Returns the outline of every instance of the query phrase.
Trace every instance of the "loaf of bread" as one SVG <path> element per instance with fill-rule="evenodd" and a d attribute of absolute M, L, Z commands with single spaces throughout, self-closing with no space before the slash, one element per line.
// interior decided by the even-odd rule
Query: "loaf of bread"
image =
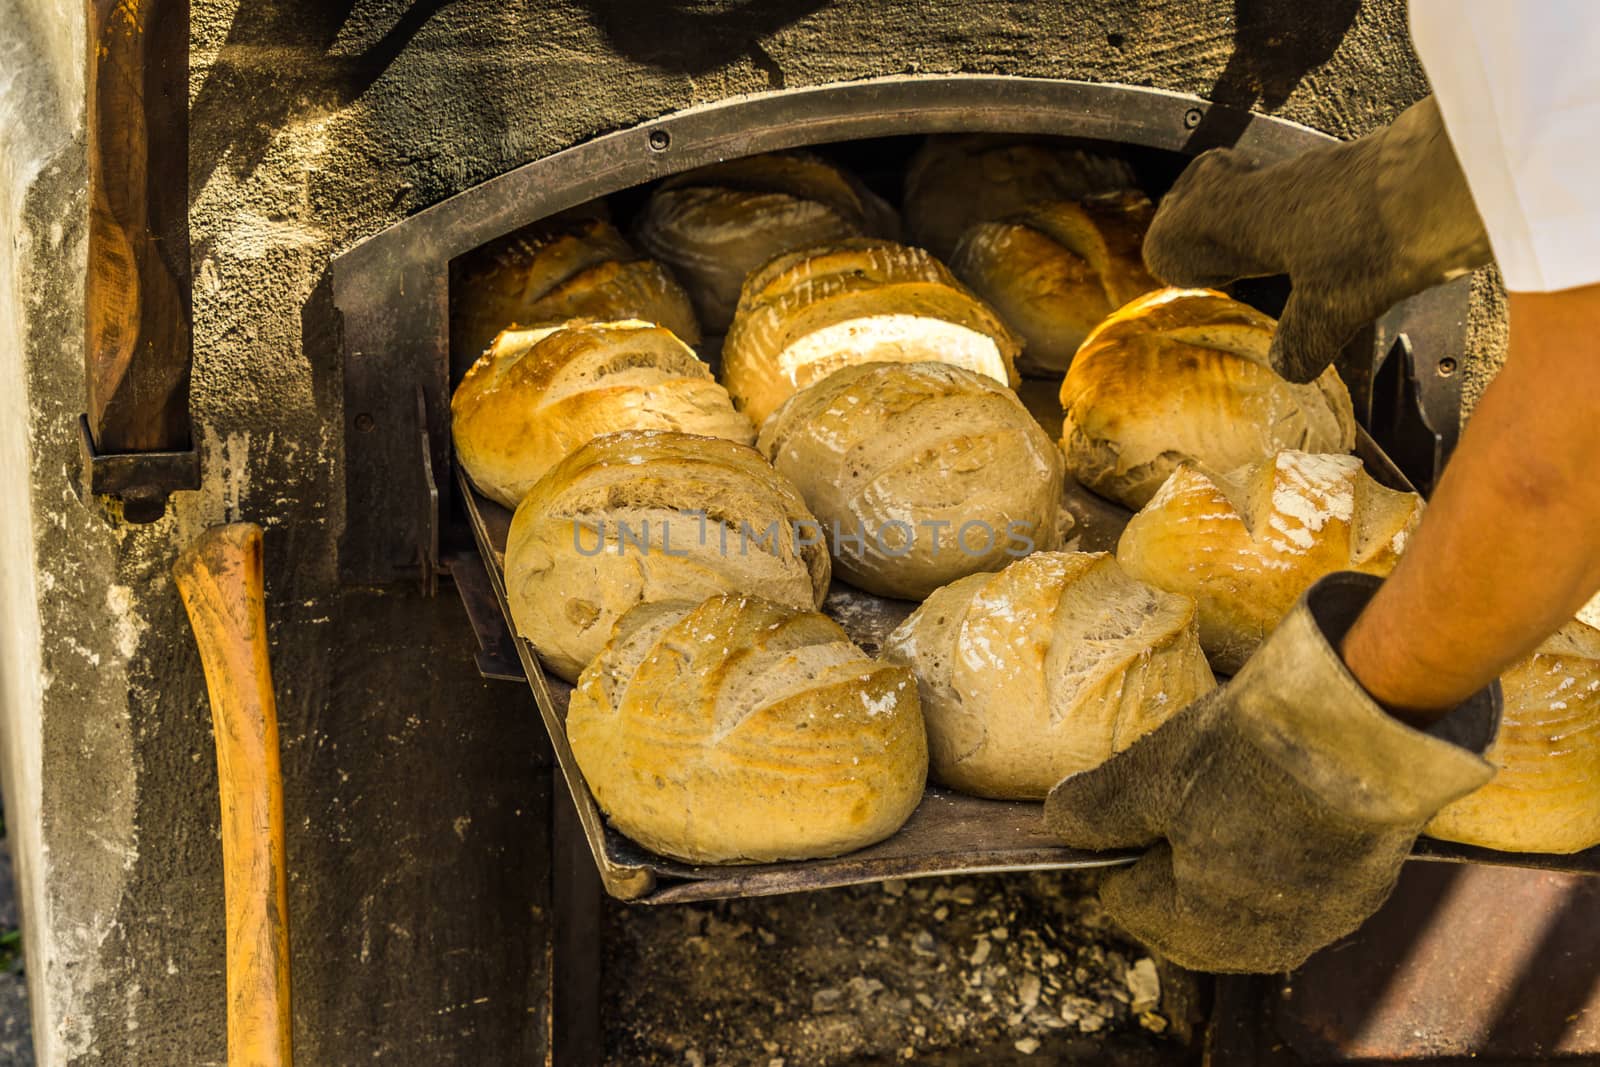
<path fill-rule="evenodd" d="M 975 223 L 1011 216 L 1038 201 L 1076 200 L 1098 194 L 1136 189 L 1135 177 L 1127 162 L 1112 155 L 1059 140 L 1020 138 L 1012 135 L 962 134 L 929 136 L 910 163 L 906 173 L 903 202 L 908 238 L 943 259 L 950 257 L 960 236 Z"/>
<path fill-rule="evenodd" d="M 1179 463 L 1188 460 L 1214 471 L 1229 471 L 1291 449 L 1317 453 L 1350 452 L 1355 441 L 1355 422 L 1350 395 L 1332 367 L 1304 386 L 1290 383 L 1273 372 L 1267 357 L 1275 320 L 1214 290 L 1163 289 L 1144 295 L 1119 309 L 1092 331 L 1078 351 L 1062 383 L 1060 397 L 1064 410 L 1063 445 L 1069 473 L 1094 492 L 1133 508 L 1144 506 Z"/>
<path fill-rule="evenodd" d="M 693 352 L 667 328 L 641 321 L 589 322 L 580 320 L 559 326 L 504 331 L 469 370 L 452 398 L 452 431 L 457 457 L 478 490 L 505 506 L 515 507 L 535 482 L 570 452 L 598 435 L 629 429 L 674 430 L 752 444 L 755 432 L 748 419 L 735 411 L 727 394 Z"/>
<path fill-rule="evenodd" d="M 810 610 L 822 603 L 831 570 L 820 530 L 797 491 L 748 446 L 721 439 L 660 431 L 627 431 L 594 438 L 552 468 L 521 501 L 511 523 L 505 557 L 506 594 L 515 625 L 552 672 L 571 682 L 598 652 L 618 618 L 639 603 L 676 599 L 700 600 L 717 593 L 750 591 L 795 608 Z"/>
<path fill-rule="evenodd" d="M 573 754 L 599 806 L 619 831 L 658 853 L 693 863 L 748 863 L 836 856 L 882 840 L 899 829 L 923 797 L 928 755 L 915 682 L 906 668 L 872 660 L 828 617 L 751 596 L 719 595 L 700 602 L 677 601 L 643 605 L 623 616 L 609 642 L 581 677 L 565 723 Z"/>
<path fill-rule="evenodd" d="M 1019 344 L 996 314 L 952 276 L 946 267 L 925 251 L 884 240 L 857 238 L 834 245 L 781 255 L 750 275 L 740 296 L 739 309 L 723 347 L 723 378 L 736 404 L 758 427 L 787 397 L 846 365 L 874 362 L 942 362 L 974 371 L 1005 385 L 1017 384 L 1014 360 Z"/>
<path fill-rule="evenodd" d="M 477 358 L 503 329 L 553 324 L 576 318 L 604 320 L 637 319 L 662 325 L 693 346 L 702 338 L 687 294 L 662 264 L 640 256 L 608 221 L 601 218 L 567 215 L 539 222 L 469 255 L 451 287 L 451 344 L 458 359 Z"/>
<path fill-rule="evenodd" d="M 1163 589 L 1191 597 L 1198 603 L 1201 642 L 1216 670 L 1232 674 L 1244 663 L 1308 587 L 1324 575 L 1344 569 L 1387 576 L 1421 517 L 1422 501 L 1415 493 L 1393 491 L 1372 480 L 1355 457 L 1286 452 L 1227 474 L 1214 474 L 1184 463 L 1126 527 L 1117 546 L 1117 558 L 1130 575 Z"/>
<path fill-rule="evenodd" d="M 1432 837 L 1504 851 L 1568 854 L 1600 845 L 1600 629 L 1580 617 L 1562 628 L 1531 655 L 1501 674 L 1504 704 L 1499 731 L 1485 757 L 1499 768 L 1494 778 L 1481 789 L 1445 807 L 1428 825 L 1425 832 Z"/>
<path fill-rule="evenodd" d="M 891 236 L 899 229 L 892 209 L 842 169 L 806 152 L 784 152 L 729 160 L 669 178 L 655 189 L 636 227 L 641 246 L 670 266 L 683 279 L 704 325 L 713 332 L 725 330 L 733 316 L 742 281 L 750 272 L 781 253 L 863 234 Z"/>
<path fill-rule="evenodd" d="M 996 570 L 1035 549 L 1055 549 L 1063 478 L 1059 450 L 1011 391 L 983 375 L 941 363 L 872 363 L 846 367 L 792 396 L 764 425 L 757 447 L 794 483 L 830 536 L 835 574 L 865 590 L 884 596 L 920 599 L 947 582 L 975 572 Z"/>
<path fill-rule="evenodd" d="M 938 590 L 886 640 L 883 657 L 910 666 L 918 678 L 934 779 L 959 790 L 987 797 L 1040 800 L 1066 775 L 1099 766 L 1215 685 L 1197 641 L 1195 606 L 1189 598 L 1164 592 L 1128 577 L 1108 553 L 1046 553 L 1026 557 L 996 574 L 975 574 Z"/>
<path fill-rule="evenodd" d="M 1080 202 L 1061 200 L 1042 202 L 1008 218 L 974 223 L 961 237 L 951 260 L 951 269 L 999 313 L 1024 342 L 1018 361 L 1021 370 L 1047 374 L 1063 373 L 1089 332 L 1112 312 L 1141 294 L 1162 287 L 1144 268 L 1140 249 L 1154 209 L 1143 193 L 1127 192 L 1100 195 Z"/>

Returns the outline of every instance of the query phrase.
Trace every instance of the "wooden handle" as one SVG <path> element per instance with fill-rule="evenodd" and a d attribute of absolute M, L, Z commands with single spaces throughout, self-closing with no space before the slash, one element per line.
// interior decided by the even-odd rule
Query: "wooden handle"
<path fill-rule="evenodd" d="M 215 729 L 221 803 L 226 922 L 228 1061 L 230 1067 L 291 1067 L 292 1057 L 284 824 L 276 716 L 266 637 L 261 529 L 254 524 L 238 523 L 212 527 L 178 558 L 173 572 L 195 636 L 205 673 Z"/>

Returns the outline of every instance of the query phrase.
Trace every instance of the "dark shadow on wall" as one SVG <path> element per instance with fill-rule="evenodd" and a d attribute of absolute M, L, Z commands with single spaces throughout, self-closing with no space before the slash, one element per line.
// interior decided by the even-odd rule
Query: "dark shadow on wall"
<path fill-rule="evenodd" d="M 772 88 L 784 88 L 782 71 L 761 44 L 761 39 L 826 6 L 831 0 L 667 0 L 647 4 L 632 0 L 585 0 L 584 5 L 593 23 L 613 48 L 630 59 L 659 69 L 691 75 L 701 74 L 745 56 L 766 73 Z"/>
<path fill-rule="evenodd" d="M 295 117 L 342 107 L 363 93 L 390 65 L 436 11 L 456 0 L 421 0 L 411 5 L 377 41 L 356 55 L 329 53 L 356 5 L 356 0 L 264 0 L 240 5 L 212 69 L 201 86 L 191 109 L 190 126 L 197 134 L 191 145 L 189 184 L 191 199 L 225 160 L 235 177 L 247 177 L 259 164 L 274 133 Z"/>
<path fill-rule="evenodd" d="M 1356 20 L 1361 0 L 1321 0 L 1315 4 L 1299 0 L 1235 0 L 1235 36 L 1233 52 L 1209 95 L 1213 103 L 1227 106 L 1227 110 L 1211 110 L 1194 130 L 1185 148 L 1191 153 L 1236 143 L 1248 120 L 1247 113 L 1257 107 L 1268 112 L 1278 110 L 1308 73 L 1330 60 Z"/>

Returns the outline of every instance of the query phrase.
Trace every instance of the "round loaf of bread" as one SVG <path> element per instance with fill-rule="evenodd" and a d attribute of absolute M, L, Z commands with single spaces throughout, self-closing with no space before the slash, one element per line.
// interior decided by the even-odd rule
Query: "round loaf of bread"
<path fill-rule="evenodd" d="M 1117 546 L 1117 558 L 1128 573 L 1157 587 L 1194 598 L 1198 605 L 1201 643 L 1216 670 L 1230 674 L 1238 670 L 1314 581 L 1334 571 L 1353 570 L 1384 576 L 1392 570 L 1420 518 L 1423 502 L 1416 494 L 1388 489 L 1373 480 L 1355 457 L 1287 452 L 1222 476 L 1184 463 L 1126 527 Z"/>
<path fill-rule="evenodd" d="M 1061 386 L 1060 397 L 1064 410 L 1063 445 L 1069 473 L 1093 492 L 1133 508 L 1144 506 L 1180 462 L 1190 461 L 1214 471 L 1229 471 L 1291 449 L 1317 453 L 1350 452 L 1356 436 L 1351 398 L 1333 366 L 1308 385 L 1291 384 L 1272 370 L 1267 357 L 1276 322 L 1269 317 L 1216 291 L 1165 289 L 1149 293 L 1120 308 L 1091 332 L 1078 351 Z"/>
<path fill-rule="evenodd" d="M 698 603 L 680 601 L 643 605 L 624 615 L 611 639 L 582 676 L 571 700 L 566 725 L 572 752 L 598 804 L 619 831 L 658 853 L 693 863 L 743 863 L 837 856 L 882 840 L 897 831 L 921 801 L 927 769 L 927 752 L 915 682 L 906 668 L 873 660 L 855 646 L 837 624 L 821 615 L 749 596 L 720 595 Z"/>
<path fill-rule="evenodd" d="M 610 223 L 601 218 L 563 216 L 539 222 L 470 255 L 451 287 L 451 337 L 456 359 L 477 358 L 503 329 L 552 324 L 578 318 L 606 321 L 636 319 L 662 325 L 690 344 L 698 344 L 702 336 L 687 294 L 662 264 L 640 256 Z"/>
<path fill-rule="evenodd" d="M 750 447 L 722 439 L 659 431 L 628 431 L 594 438 L 556 465 L 525 496 L 512 518 L 505 556 L 506 593 L 514 623 L 552 672 L 572 682 L 605 643 L 617 618 L 638 604 L 673 599 L 700 600 L 717 593 L 749 591 L 806 611 L 820 605 L 829 584 L 830 565 L 820 530 L 797 491 Z"/>
<path fill-rule="evenodd" d="M 1010 390 L 981 375 L 942 363 L 874 363 L 845 367 L 794 395 L 765 423 L 757 447 L 796 485 L 830 537 L 835 573 L 860 588 L 884 596 L 920 599 L 944 583 L 975 572 L 996 570 L 1036 549 L 1055 549 L 1063 478 L 1058 448 Z"/>
<path fill-rule="evenodd" d="M 1485 755 L 1499 770 L 1489 784 L 1445 807 L 1425 828 L 1428 836 L 1503 851 L 1568 854 L 1600 845 L 1600 630 L 1580 618 L 1567 624 L 1528 657 L 1501 674 L 1504 703 L 1498 735 Z"/>
<path fill-rule="evenodd" d="M 629 429 L 674 430 L 752 444 L 755 432 L 748 419 L 735 411 L 727 394 L 693 352 L 667 328 L 641 321 L 575 322 L 560 326 L 504 331 L 467 373 L 452 398 L 452 436 L 463 468 L 480 491 L 505 506 L 515 507 L 537 480 L 573 450 L 598 435 Z"/>
<path fill-rule="evenodd" d="M 750 275 L 741 294 L 738 313 L 723 346 L 723 378 L 736 405 L 758 426 L 789 396 L 844 366 L 874 362 L 941 362 L 980 373 L 1006 386 L 1018 383 L 1013 361 L 1019 345 L 998 316 L 927 252 L 881 239 L 857 238 L 834 245 L 781 255 Z"/>
<path fill-rule="evenodd" d="M 1144 293 L 1162 287 L 1144 268 L 1140 249 L 1154 209 L 1143 193 L 1123 192 L 1075 201 L 1047 201 L 1005 219 L 975 223 L 962 235 L 951 260 L 951 269 L 1002 316 L 1024 342 L 1018 365 L 1025 371 L 1055 375 L 1063 372 L 1090 331 L 1117 308 Z"/>
<path fill-rule="evenodd" d="M 732 319 L 742 283 L 750 272 L 781 253 L 863 234 L 891 234 L 899 227 L 891 208 L 843 170 L 807 152 L 784 152 L 729 160 L 669 178 L 654 190 L 635 229 L 641 246 L 668 265 L 683 279 L 702 321 L 713 333 L 723 331 Z"/>
<path fill-rule="evenodd" d="M 971 575 L 937 591 L 886 640 L 883 657 L 910 666 L 918 678 L 934 779 L 959 790 L 986 797 L 1040 800 L 1064 777 L 1100 765 L 1215 685 L 1198 644 L 1193 601 L 1132 580 L 1107 553 L 1036 553 L 995 574 Z"/>
<path fill-rule="evenodd" d="M 949 258 L 962 234 L 975 223 L 1011 216 L 1038 201 L 1076 200 L 1102 193 L 1135 189 L 1137 182 L 1127 162 L 1108 154 L 1061 141 L 1019 138 L 1011 135 L 959 134 L 930 136 L 915 155 L 906 172 L 903 202 L 909 238 L 941 258 Z"/>

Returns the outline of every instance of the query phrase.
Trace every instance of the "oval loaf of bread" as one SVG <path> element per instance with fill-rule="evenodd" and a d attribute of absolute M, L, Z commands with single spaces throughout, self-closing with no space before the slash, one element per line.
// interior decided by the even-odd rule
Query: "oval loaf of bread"
<path fill-rule="evenodd" d="M 598 804 L 619 831 L 658 853 L 693 863 L 743 863 L 836 856 L 882 840 L 897 831 L 922 800 L 928 759 L 915 682 L 906 668 L 873 660 L 851 643 L 841 627 L 824 616 L 749 596 L 720 595 L 698 603 L 678 601 L 638 606 L 621 619 L 611 639 L 582 676 L 571 700 L 566 725 L 572 752 Z"/>
<path fill-rule="evenodd" d="M 691 345 L 700 343 L 700 330 L 686 292 L 662 264 L 641 256 L 608 221 L 599 218 L 562 216 L 537 223 L 472 254 L 451 287 L 451 346 L 457 360 L 477 358 L 503 329 L 553 324 L 576 318 L 600 320 L 637 319 L 662 325 Z"/>
<path fill-rule="evenodd" d="M 1132 580 L 1106 553 L 1036 553 L 995 574 L 971 575 L 937 591 L 886 640 L 884 658 L 909 665 L 918 677 L 934 779 L 959 790 L 987 797 L 1040 800 L 1062 777 L 1100 765 L 1215 685 L 1198 644 L 1193 601 Z"/>
<path fill-rule="evenodd" d="M 1144 268 L 1140 249 L 1154 209 L 1143 193 L 1126 192 L 1098 196 L 1079 202 L 1060 200 L 1040 203 L 1006 219 L 977 222 L 963 234 L 951 259 L 951 269 L 1002 316 L 1024 343 L 1018 362 L 1022 370 L 1055 375 L 1063 372 L 1090 331 L 1116 309 L 1140 295 L 1162 287 Z"/>
<path fill-rule="evenodd" d="M 1064 410 L 1063 445 L 1069 473 L 1095 493 L 1134 508 L 1144 506 L 1179 462 L 1191 461 L 1212 470 L 1229 471 L 1288 449 L 1319 453 L 1349 452 L 1355 443 L 1355 423 L 1350 395 L 1332 367 L 1304 386 L 1290 383 L 1272 371 L 1267 357 L 1276 321 L 1215 291 L 1164 289 L 1149 293 L 1122 307 L 1092 331 L 1078 351 L 1061 386 L 1060 397 Z"/>
<path fill-rule="evenodd" d="M 1286 452 L 1222 476 L 1182 464 L 1155 496 L 1127 525 L 1117 547 L 1117 558 L 1129 574 L 1160 588 L 1193 597 L 1198 604 L 1201 642 L 1217 671 L 1235 673 L 1317 578 L 1342 569 L 1387 576 L 1421 517 L 1422 501 L 1416 494 L 1388 489 L 1371 479 L 1356 457 Z"/>
<path fill-rule="evenodd" d="M 1019 345 L 997 315 L 926 251 L 883 240 L 862 238 L 779 256 L 748 277 L 723 348 L 723 378 L 735 403 L 758 427 L 787 397 L 846 365 L 874 362 L 942 362 L 981 373 L 1007 386 L 1018 383 L 1013 361 Z"/>
<path fill-rule="evenodd" d="M 939 363 L 874 363 L 845 367 L 794 395 L 765 423 L 757 447 L 795 484 L 831 538 L 835 575 L 878 595 L 920 599 L 944 583 L 974 572 L 995 570 L 1032 550 L 1055 548 L 1063 478 L 1059 450 L 1012 392 L 981 374 Z"/>
<path fill-rule="evenodd" d="M 550 470 L 521 501 L 511 523 L 505 557 L 506 596 L 518 632 L 527 637 L 551 671 L 571 682 L 598 652 L 620 616 L 639 603 L 676 599 L 698 600 L 722 592 L 752 592 L 795 608 L 812 609 L 821 603 L 829 583 L 830 563 L 816 524 L 797 491 L 748 446 L 721 439 L 658 431 L 630 431 L 595 437 Z"/>
<path fill-rule="evenodd" d="M 1498 735 L 1484 756 L 1499 769 L 1489 784 L 1443 808 L 1424 831 L 1432 837 L 1503 851 L 1568 854 L 1600 845 L 1600 630 L 1579 618 L 1568 623 L 1528 657 L 1501 674 L 1504 703 Z"/>
<path fill-rule="evenodd" d="M 727 394 L 692 350 L 666 328 L 641 321 L 576 322 L 558 326 L 503 332 L 467 373 L 452 398 L 452 435 L 463 468 L 482 493 L 513 508 L 540 477 L 574 449 L 600 434 L 632 429 L 676 430 L 751 444 L 755 433 L 748 419 L 735 411 Z"/>
<path fill-rule="evenodd" d="M 1131 167 L 1121 158 L 1066 142 L 987 134 L 930 135 L 910 163 L 906 173 L 903 202 L 909 239 L 945 259 L 952 254 L 959 238 L 974 223 L 1010 216 L 1038 201 L 1075 200 L 1103 193 L 1135 189 L 1136 183 Z"/>
<path fill-rule="evenodd" d="M 780 253 L 863 234 L 894 235 L 899 225 L 891 208 L 843 170 L 809 153 L 787 152 L 732 159 L 669 178 L 654 190 L 635 229 L 641 246 L 673 268 L 684 281 L 704 325 L 713 332 L 723 331 L 732 319 L 743 280 L 752 271 Z"/>

